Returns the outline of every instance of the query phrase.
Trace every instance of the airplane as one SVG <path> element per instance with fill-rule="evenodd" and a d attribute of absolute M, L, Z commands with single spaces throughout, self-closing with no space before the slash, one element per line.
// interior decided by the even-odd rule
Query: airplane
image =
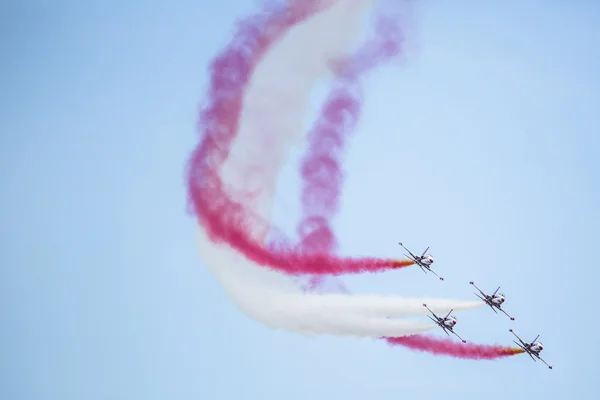
<path fill-rule="evenodd" d="M 448 331 L 452 333 L 458 337 L 463 343 L 466 343 L 466 340 L 462 339 L 458 334 L 453 331 L 453 327 L 456 325 L 457 321 L 455 315 L 450 315 L 454 309 L 451 309 L 449 313 L 443 318 L 438 317 L 435 313 L 428 308 L 426 304 L 423 304 L 424 307 L 428 309 L 429 313 L 430 311 L 436 319 L 429 316 L 427 317 L 429 318 L 444 330 L 444 331 L 449 337 Z"/>
<path fill-rule="evenodd" d="M 426 273 L 428 271 L 439 277 L 443 282 L 444 278 L 439 276 L 432 270 L 430 266 L 434 261 L 433 257 L 429 254 L 425 254 L 429 248 L 428 246 L 421 256 L 416 256 L 409 250 L 404 246 L 402 242 L 399 242 L 400 247 L 401 246 L 410 253 L 411 256 L 404 254 L 414 262 Z"/>
<path fill-rule="evenodd" d="M 503 309 L 501 307 L 505 300 L 505 295 L 502 293 L 498 293 L 499 287 L 496 290 L 492 295 L 488 295 L 476 286 L 472 280 L 470 284 L 474 286 L 481 294 L 483 296 L 479 296 L 476 292 L 475 295 L 481 299 L 497 314 L 496 308 L 502 312 L 507 315 L 514 322 L 515 318 L 511 316 Z"/>
<path fill-rule="evenodd" d="M 517 345 L 527 352 L 534 361 L 536 361 L 534 356 L 546 364 L 550 368 L 548 369 L 553 369 L 553 367 L 549 365 L 541 358 L 539 354 L 543 349 L 543 344 L 535 341 L 539 338 L 539 334 L 530 344 L 525 342 L 517 335 L 513 331 L 513 329 L 509 329 L 510 332 L 514 334 L 521 343 L 514 341 Z"/>

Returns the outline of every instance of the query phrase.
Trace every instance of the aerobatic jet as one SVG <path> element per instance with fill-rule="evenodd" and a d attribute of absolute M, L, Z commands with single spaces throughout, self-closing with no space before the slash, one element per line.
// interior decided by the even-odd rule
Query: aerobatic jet
<path fill-rule="evenodd" d="M 448 331 L 452 333 L 460 339 L 464 344 L 467 341 L 463 339 L 455 332 L 454 333 L 453 327 L 456 325 L 457 321 L 456 317 L 454 315 L 450 315 L 453 310 L 452 310 L 443 318 L 439 317 L 428 308 L 426 304 L 422 304 L 428 311 L 432 313 L 435 319 L 430 316 L 428 316 L 431 320 L 441 327 L 448 336 L 450 336 Z"/>
<path fill-rule="evenodd" d="M 405 254 L 406 258 L 407 257 L 417 264 L 425 273 L 430 272 L 437 276 L 440 280 L 444 280 L 444 278 L 439 276 L 432 270 L 430 266 L 434 261 L 433 257 L 429 254 L 425 254 L 430 247 L 427 247 L 421 256 L 417 256 L 405 247 L 402 242 L 399 242 L 399 245 L 403 247 L 411 256 Z"/>
<path fill-rule="evenodd" d="M 547 364 L 547 362 L 541 358 L 539 354 L 544 348 L 542 343 L 538 341 L 539 335 L 530 343 L 525 342 L 517 335 L 516 335 L 512 329 L 508 330 L 515 335 L 520 342 L 513 341 L 526 352 L 527 352 L 534 361 L 536 361 L 534 356 L 545 364 L 550 368 L 548 369 L 553 369 L 553 367 Z"/>
<path fill-rule="evenodd" d="M 502 304 L 504 303 L 505 299 L 505 295 L 502 293 L 498 293 L 500 287 L 497 288 L 495 292 L 491 295 L 489 295 L 484 292 L 475 285 L 473 281 L 469 283 L 474 286 L 481 294 L 483 296 L 479 296 L 476 292 L 475 295 L 481 299 L 497 314 L 496 308 L 502 312 L 506 315 L 514 322 L 515 318 L 511 316 L 502 308 Z"/>

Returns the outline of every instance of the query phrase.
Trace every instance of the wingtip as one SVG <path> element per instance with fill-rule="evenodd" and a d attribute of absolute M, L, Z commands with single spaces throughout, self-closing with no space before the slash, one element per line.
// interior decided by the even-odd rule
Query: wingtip
<path fill-rule="evenodd" d="M 475 283 L 472 281 L 468 282 L 473 285 Z"/>
<path fill-rule="evenodd" d="M 466 343 L 466 340 L 462 340 L 462 343 Z"/>
<path fill-rule="evenodd" d="M 513 317 L 509 318 L 513 321 L 516 319 Z"/>
<path fill-rule="evenodd" d="M 513 329 L 511 328 L 510 327 L 509 332 L 513 332 Z"/>
<path fill-rule="evenodd" d="M 549 366 L 549 369 L 553 369 L 553 366 Z"/>
<path fill-rule="evenodd" d="M 424 302 L 423 305 L 424 307 L 428 307 L 427 306 Z"/>

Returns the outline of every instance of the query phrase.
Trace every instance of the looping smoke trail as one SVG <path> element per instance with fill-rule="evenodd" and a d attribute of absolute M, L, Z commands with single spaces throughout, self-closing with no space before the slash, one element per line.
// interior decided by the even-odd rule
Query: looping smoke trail
<path fill-rule="evenodd" d="M 290 27 L 301 22 L 326 6 L 325 2 L 311 2 L 311 6 L 300 7 L 294 2 L 287 8 L 278 10 L 266 5 L 264 12 L 238 22 L 238 29 L 230 45 L 210 64 L 210 84 L 207 96 L 209 103 L 203 107 L 199 120 L 198 128 L 202 136 L 202 140 L 192 155 L 188 163 L 188 184 L 190 209 L 202 218 L 214 217 L 214 210 L 206 215 L 202 211 L 205 207 L 210 208 L 213 199 L 223 208 L 223 198 L 222 185 L 216 172 L 228 155 L 229 146 L 237 131 L 244 91 L 256 64 L 270 47 Z M 217 231 L 226 227 L 218 226 L 212 229 Z"/>
<path fill-rule="evenodd" d="M 376 258 L 341 258 L 326 252 L 308 254 L 300 247 L 283 238 L 267 246 L 252 236 L 251 232 L 262 226 L 262 230 L 268 229 L 268 222 L 251 212 L 243 203 L 251 201 L 251 193 L 238 194 L 236 200 L 220 178 L 220 169 L 229 156 L 230 145 L 237 132 L 243 101 L 244 92 L 256 63 L 271 44 L 279 38 L 286 29 L 324 7 L 323 3 L 311 2 L 312 6 L 297 15 L 292 12 L 293 6 L 266 19 L 262 30 L 256 18 L 240 23 L 240 31 L 233 42 L 211 65 L 211 86 L 208 97 L 213 100 L 202 113 L 200 123 L 204 135 L 200 144 L 192 155 L 188 167 L 188 188 L 191 206 L 212 240 L 227 243 L 254 262 L 291 274 L 331 274 L 336 275 L 348 273 L 374 272 L 405 267 L 414 264 L 409 260 L 382 259 Z"/>
<path fill-rule="evenodd" d="M 349 135 L 353 132 L 360 117 L 363 95 L 358 79 L 363 74 L 380 64 L 388 61 L 399 54 L 403 38 L 401 28 L 394 24 L 394 20 L 388 17 L 379 16 L 375 24 L 378 34 L 359 50 L 355 55 L 339 62 L 339 79 L 322 109 L 321 114 L 311 133 L 310 146 L 301 169 L 303 181 L 302 203 L 304 216 L 298 227 L 302 249 L 333 253 L 337 244 L 330 225 L 331 218 L 337 213 L 344 176 L 341 166 L 341 158 Z"/>
<path fill-rule="evenodd" d="M 401 345 L 418 351 L 427 352 L 436 355 L 444 355 L 458 358 L 478 360 L 490 360 L 524 353 L 524 349 L 494 345 L 489 345 L 465 344 L 448 339 L 441 339 L 419 335 L 412 335 L 403 337 L 383 338 L 391 345 Z"/>
<path fill-rule="evenodd" d="M 306 253 L 334 253 L 337 249 L 337 240 L 331 226 L 331 220 L 338 211 L 340 197 L 343 185 L 344 175 L 341 164 L 347 140 L 353 132 L 359 119 L 363 101 L 363 95 L 359 77 L 382 63 L 387 62 L 399 55 L 404 37 L 397 16 L 377 15 L 375 24 L 376 34 L 352 56 L 338 61 L 336 65 L 337 81 L 322 109 L 320 115 L 311 132 L 309 139 L 309 147 L 301 168 L 303 183 L 301 199 L 303 215 L 297 229 L 300 240 L 300 247 Z M 311 291 L 324 286 L 326 279 L 323 275 L 313 275 L 306 286 L 306 290 Z M 336 291 L 348 293 L 342 284 L 337 284 Z"/>

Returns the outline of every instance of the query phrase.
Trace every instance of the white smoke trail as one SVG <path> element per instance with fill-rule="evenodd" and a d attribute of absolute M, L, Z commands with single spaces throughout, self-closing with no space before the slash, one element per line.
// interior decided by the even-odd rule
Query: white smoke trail
<path fill-rule="evenodd" d="M 330 64 L 347 54 L 352 44 L 359 38 L 361 13 L 374 0 L 343 0 L 336 3 L 327 10 L 317 14 L 303 23 L 292 27 L 280 41 L 274 45 L 259 63 L 245 93 L 238 134 L 231 146 L 229 157 L 222 167 L 221 176 L 233 198 L 242 198 L 246 208 L 265 221 L 269 221 L 274 199 L 273 193 L 277 176 L 288 155 L 290 145 L 300 142 L 306 134 L 303 128 L 306 117 L 308 98 L 317 80 L 331 75 Z M 255 226 L 254 237 L 262 240 L 266 234 L 267 226 Z M 253 200 L 248 200 L 247 193 L 252 193 Z"/>
<path fill-rule="evenodd" d="M 301 292 L 288 277 L 277 272 L 254 265 L 242 256 L 232 251 L 228 246 L 215 244 L 201 231 L 199 235 L 199 249 L 206 262 L 229 295 L 243 312 L 258 321 L 272 328 L 281 329 L 306 335 L 325 334 L 343 336 L 372 337 L 390 336 L 394 337 L 423 332 L 433 328 L 433 325 L 410 320 L 392 319 L 366 313 L 356 312 L 351 305 L 345 307 L 344 302 L 326 295 Z"/>
<path fill-rule="evenodd" d="M 332 7 L 290 30 L 265 56 L 258 66 L 247 89 L 239 131 L 232 145 L 228 159 L 221 171 L 221 176 L 232 196 L 244 196 L 244 205 L 263 220 L 269 221 L 273 205 L 277 176 L 286 158 L 290 145 L 304 138 L 303 125 L 309 93 L 317 80 L 327 75 L 332 62 L 343 57 L 357 36 L 361 13 L 372 0 L 350 0 L 338 2 Z M 306 334 L 350 335 L 367 337 L 400 336 L 424 332 L 435 326 L 415 321 L 386 318 L 401 315 L 422 315 L 427 313 L 421 303 L 426 302 L 436 313 L 477 307 L 482 303 L 431 299 L 425 300 L 378 296 L 354 296 L 339 294 L 303 293 L 290 278 L 278 272 L 257 266 L 227 246 L 215 244 L 201 231 L 199 235 L 199 246 L 202 257 L 229 295 L 246 314 L 271 327 Z M 256 226 L 252 234 L 256 240 L 264 241 L 267 233 L 267 226 Z M 253 193 L 249 200 L 247 193 Z"/>
<path fill-rule="evenodd" d="M 443 299 L 411 299 L 389 296 L 324 294 L 306 293 L 296 286 L 291 278 L 279 272 L 255 265 L 225 245 L 218 245 L 210 241 L 203 231 L 199 233 L 199 249 L 212 271 L 229 295 L 246 314 L 270 327 L 305 334 L 320 334 L 343 335 L 365 337 L 400 336 L 427 331 L 435 326 L 410 320 L 390 319 L 386 317 L 401 315 L 423 315 L 422 303 L 426 302 L 431 309 L 437 313 L 445 313 L 451 309 L 462 310 L 479 306 L 482 303 L 454 301 Z"/>

